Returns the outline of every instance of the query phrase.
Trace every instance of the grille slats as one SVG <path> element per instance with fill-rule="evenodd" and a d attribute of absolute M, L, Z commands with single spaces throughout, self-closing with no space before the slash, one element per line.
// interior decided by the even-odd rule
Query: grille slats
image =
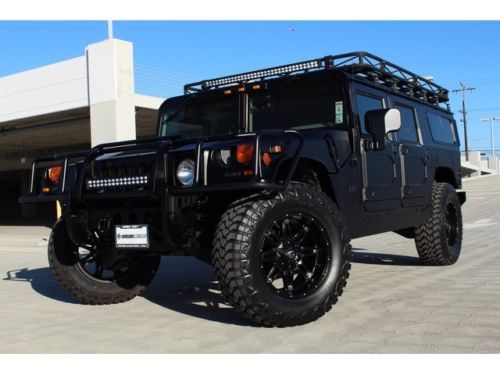
<path fill-rule="evenodd" d="M 125 161 L 113 160 L 108 160 L 104 161 L 97 161 L 95 165 L 94 175 L 86 180 L 86 186 L 87 190 L 96 191 L 125 191 L 142 190 L 151 183 L 151 173 L 153 166 L 153 161 L 135 161 L 129 160 Z"/>

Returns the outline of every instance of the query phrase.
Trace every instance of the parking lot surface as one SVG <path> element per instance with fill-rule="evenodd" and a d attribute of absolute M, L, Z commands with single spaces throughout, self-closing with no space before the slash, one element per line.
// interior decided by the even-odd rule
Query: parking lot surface
<path fill-rule="evenodd" d="M 461 256 L 457 264 L 447 267 L 424 266 L 419 261 L 413 241 L 390 233 L 354 240 L 351 274 L 342 298 L 327 315 L 315 322 L 300 327 L 284 328 L 262 328 L 240 317 L 233 309 L 225 304 L 218 290 L 211 267 L 192 258 L 176 257 L 164 258 L 157 277 L 143 295 L 123 304 L 106 306 L 88 306 L 79 304 L 56 283 L 47 262 L 46 249 L 50 229 L 45 227 L 0 226 L 0 297 L 2 304 L 0 311 L 0 353 L 500 353 L 500 175 L 463 180 L 469 199 L 463 208 L 464 222 L 464 238 Z"/>

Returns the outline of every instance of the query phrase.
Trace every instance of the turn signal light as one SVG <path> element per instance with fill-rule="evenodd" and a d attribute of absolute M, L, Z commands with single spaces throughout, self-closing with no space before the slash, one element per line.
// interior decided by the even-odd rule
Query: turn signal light
<path fill-rule="evenodd" d="M 253 158 L 254 145 L 250 144 L 241 144 L 237 146 L 236 155 L 236 159 L 238 163 L 243 164 L 248 164 Z"/>
<path fill-rule="evenodd" d="M 59 167 L 53 167 L 48 169 L 48 176 L 51 183 L 57 183 L 59 180 L 62 168 L 63 167 L 57 166 Z"/>

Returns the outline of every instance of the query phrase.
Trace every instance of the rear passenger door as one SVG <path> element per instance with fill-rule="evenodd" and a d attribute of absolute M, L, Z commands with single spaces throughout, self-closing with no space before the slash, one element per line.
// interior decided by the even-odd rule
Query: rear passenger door
<path fill-rule="evenodd" d="M 402 98 L 392 98 L 391 107 L 399 110 L 401 114 L 401 128 L 395 135 L 399 148 L 401 163 L 402 189 L 401 190 L 403 207 L 411 207 L 424 205 L 427 200 L 428 191 L 427 187 L 430 182 L 428 174 L 428 153 L 422 143 L 422 139 L 416 109 L 413 103 Z"/>
<path fill-rule="evenodd" d="M 390 134 L 386 140 L 385 149 L 379 151 L 373 150 L 373 137 L 366 131 L 365 120 L 365 115 L 367 111 L 378 109 L 387 108 L 387 98 L 385 93 L 368 88 L 364 88 L 355 91 L 355 99 L 358 117 L 358 122 L 360 126 L 363 182 L 363 199 L 364 205 L 367 211 L 383 211 L 397 209 L 401 209 L 401 170 L 398 146 L 393 140 Z"/>

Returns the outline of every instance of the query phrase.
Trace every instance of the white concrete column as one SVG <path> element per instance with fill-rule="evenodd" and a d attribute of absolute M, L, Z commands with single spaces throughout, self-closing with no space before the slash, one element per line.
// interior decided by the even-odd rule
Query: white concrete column
<path fill-rule="evenodd" d="M 134 97 L 133 52 L 132 43 L 115 39 L 109 39 L 101 42 L 89 45 L 86 50 L 88 78 L 88 86 L 91 126 L 91 145 L 94 146 L 103 143 L 135 139 L 136 134 Z"/>
<path fill-rule="evenodd" d="M 497 157 L 493 157 L 493 156 L 488 158 L 488 168 L 497 172 L 499 171 L 498 166 L 498 162 L 499 158 Z"/>

